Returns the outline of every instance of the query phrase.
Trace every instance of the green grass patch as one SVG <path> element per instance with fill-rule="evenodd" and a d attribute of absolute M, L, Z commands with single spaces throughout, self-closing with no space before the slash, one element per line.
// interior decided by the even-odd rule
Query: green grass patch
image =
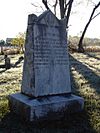
<path fill-rule="evenodd" d="M 6 98 L 2 98 L 1 100 L 0 98 L 0 119 L 1 119 L 9 112 L 8 101 Z"/>

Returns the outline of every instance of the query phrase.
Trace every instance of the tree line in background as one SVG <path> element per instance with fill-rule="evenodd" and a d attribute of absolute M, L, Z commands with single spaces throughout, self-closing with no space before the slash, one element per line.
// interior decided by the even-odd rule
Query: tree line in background
<path fill-rule="evenodd" d="M 17 36 L 15 37 L 17 38 L 12 39 L 11 44 L 19 47 L 22 52 L 24 53 L 24 49 L 25 39 L 26 33 L 24 32 L 25 33 L 19 32 Z"/>
<path fill-rule="evenodd" d="M 96 38 L 92 38 L 84 37 L 82 45 L 84 49 L 84 52 L 100 52 L 100 39 Z M 78 44 L 80 40 L 80 37 L 77 36 L 73 36 L 69 35 L 68 39 L 68 43 L 69 51 L 74 52 L 78 52 Z"/>
<path fill-rule="evenodd" d="M 25 33 L 19 32 L 17 36 L 14 38 L 7 38 L 6 43 L 5 41 L 1 39 L 0 42 L 0 53 L 2 54 L 6 54 L 8 51 L 8 54 L 15 53 L 24 53 L 24 49 L 25 39 L 26 33 L 24 32 Z M 12 51 L 11 48 L 11 47 L 13 47 Z"/>
<path fill-rule="evenodd" d="M 5 46 L 10 47 L 10 46 L 15 48 L 12 50 L 10 49 L 10 53 L 16 53 L 14 54 L 19 53 L 24 53 L 25 36 L 26 35 L 25 32 L 23 33 L 20 32 L 16 37 L 15 39 L 14 37 L 9 45 L 5 43 L 5 42 L 4 40 L 0 40 L 0 44 L 1 50 L 0 54 L 5 54 L 5 50 L 6 52 L 9 48 L 8 49 L 6 48 L 2 48 Z M 96 38 L 89 38 L 85 37 L 83 40 L 83 47 L 85 51 L 96 52 L 100 52 L 100 39 Z M 74 52 L 78 52 L 78 44 L 80 39 L 81 38 L 77 36 L 73 36 L 69 35 L 68 38 L 68 44 L 69 50 Z"/>

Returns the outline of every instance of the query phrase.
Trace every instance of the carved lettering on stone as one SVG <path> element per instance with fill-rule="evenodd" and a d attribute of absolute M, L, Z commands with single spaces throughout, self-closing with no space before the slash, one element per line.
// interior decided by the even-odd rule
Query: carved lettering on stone
<path fill-rule="evenodd" d="M 27 32 L 26 38 L 25 51 L 25 56 L 23 72 L 22 88 L 22 92 L 27 95 L 32 96 L 38 97 L 39 96 L 52 95 L 66 93 L 70 93 L 71 91 L 70 82 L 69 65 L 69 61 L 67 48 L 66 31 L 65 26 L 62 20 L 58 20 L 55 16 L 51 11 L 47 11 L 38 17 L 34 15 L 33 14 L 29 16 Z"/>

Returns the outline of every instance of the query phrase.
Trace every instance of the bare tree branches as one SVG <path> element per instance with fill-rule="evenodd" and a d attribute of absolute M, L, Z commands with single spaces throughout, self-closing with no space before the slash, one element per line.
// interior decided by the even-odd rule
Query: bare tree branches
<path fill-rule="evenodd" d="M 39 4 L 37 5 L 33 3 L 30 4 L 36 8 L 40 8 L 39 7 L 43 10 L 41 11 L 44 11 L 43 7 L 40 5 Z"/>
<path fill-rule="evenodd" d="M 30 4 L 34 6 L 34 7 L 38 7 L 38 6 L 32 3 Z"/>
<path fill-rule="evenodd" d="M 42 0 L 42 1 L 48 11 L 49 8 L 47 0 Z"/>
<path fill-rule="evenodd" d="M 64 13 L 65 14 L 69 4 L 70 4 L 70 0 L 69 0 L 67 4 L 65 1 Z"/>
<path fill-rule="evenodd" d="M 68 24 L 71 11 L 73 2 L 75 0 L 67 0 L 69 1 L 65 0 L 59 0 L 60 12 L 61 19 L 62 18 L 64 18 L 67 10 L 66 21 L 66 27 L 68 27 Z M 47 10 L 50 9 L 48 5 L 48 0 L 42 0 L 42 2 L 45 6 Z M 56 16 L 56 9 L 58 2 L 58 0 L 55 0 L 55 4 L 53 5 L 54 9 L 54 12 Z"/>
<path fill-rule="evenodd" d="M 96 14 L 92 19 L 92 20 L 98 16 L 99 14 L 100 16 L 100 12 Z"/>
<path fill-rule="evenodd" d="M 95 12 L 95 11 L 100 5 L 100 0 L 99 2 L 96 6 L 95 4 L 95 7 L 94 7 L 89 20 L 90 22 L 94 17 L 93 16 Z M 97 16 L 96 14 L 95 18 Z"/>
<path fill-rule="evenodd" d="M 58 2 L 58 0 L 56 0 L 54 6 L 53 4 L 54 10 L 55 16 L 56 14 L 56 9 Z"/>
<path fill-rule="evenodd" d="M 67 14 L 66 19 L 67 17 L 66 22 L 66 27 L 68 27 L 68 24 L 71 11 L 73 2 L 75 0 L 69 0 L 69 2 Z"/>

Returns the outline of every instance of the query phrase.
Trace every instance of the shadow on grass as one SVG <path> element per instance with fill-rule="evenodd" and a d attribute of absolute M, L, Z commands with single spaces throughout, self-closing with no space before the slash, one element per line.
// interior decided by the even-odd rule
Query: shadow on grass
<path fill-rule="evenodd" d="M 17 67 L 17 64 L 18 66 L 21 62 L 22 60 L 23 62 L 24 57 L 22 56 L 20 57 L 19 57 L 18 61 L 16 61 L 14 65 L 13 66 L 13 67 Z"/>
<path fill-rule="evenodd" d="M 0 73 L 1 74 L 7 70 L 5 69 L 3 70 L 1 70 Z"/>
<path fill-rule="evenodd" d="M 84 77 L 88 82 L 89 83 L 91 88 L 94 88 L 97 93 L 100 94 L 100 89 L 99 91 L 100 85 L 100 76 L 99 76 L 85 65 L 76 59 L 74 58 L 70 55 L 71 63 L 72 61 L 71 66 L 75 68 L 75 70 L 81 74 L 83 75 L 81 76 L 85 76 Z"/>
<path fill-rule="evenodd" d="M 0 68 L 5 68 L 5 65 L 0 65 Z"/>
<path fill-rule="evenodd" d="M 58 121 L 59 120 L 55 121 L 48 121 L 32 122 L 25 122 L 25 121 L 20 119 L 19 116 L 16 115 L 12 113 L 9 113 L 1 120 L 0 125 L 0 131 L 3 133 L 96 133 L 95 130 L 93 130 L 90 126 L 89 122 L 89 118 L 85 111 L 83 112 L 72 114 L 72 115 L 67 117 L 67 119 L 64 119 L 64 118 Z"/>
<path fill-rule="evenodd" d="M 0 67 L 4 69 L 2 70 L 0 70 L 0 74 L 4 73 L 5 72 L 10 69 L 11 69 L 12 65 L 11 63 L 11 67 L 8 69 L 5 68 L 5 65 L 1 65 L 4 67 Z"/>
<path fill-rule="evenodd" d="M 98 133 L 99 133 L 100 129 L 99 124 L 100 120 L 99 122 L 99 98 L 97 102 L 94 96 L 93 98 L 93 94 L 92 97 L 89 95 L 82 94 L 81 95 L 83 95 L 83 96 L 85 100 L 85 108 L 84 106 L 85 113 L 84 115 L 88 116 L 87 119 L 87 121 L 85 117 L 85 121 L 89 123 L 91 126 L 90 125 L 91 131 L 92 133 L 92 131 Z M 100 94 L 100 89 L 99 91 L 100 85 L 100 77 L 94 72 L 85 65 L 76 59 L 74 58 L 70 55 L 71 63 L 71 67 L 75 68 L 75 71 L 79 72 L 79 74 L 80 74 L 87 80 L 89 85 L 90 85 L 90 89 L 92 87 L 96 92 L 94 93 L 99 94 Z M 80 89 L 76 82 L 79 82 L 77 81 L 76 81 L 72 72 L 71 70 L 71 75 L 72 87 L 74 92 L 80 95 L 80 93 Z M 96 127 L 96 131 L 92 128 Z M 97 127 L 95 126 L 98 125 Z"/>
<path fill-rule="evenodd" d="M 100 60 L 100 58 L 95 56 L 95 54 L 91 53 L 85 53 L 87 52 L 83 53 L 89 57 L 96 58 L 94 59 Z"/>
<path fill-rule="evenodd" d="M 0 73 L 2 73 L 6 71 L 5 66 L 6 65 L 0 65 L 0 68 L 4 69 L 0 71 Z"/>
<path fill-rule="evenodd" d="M 23 60 L 24 59 L 22 55 L 21 57 L 19 57 L 18 61 L 15 62 L 15 64 L 11 64 L 9 69 L 12 68 L 18 67 L 18 66 Z M 2 68 L 4 69 L 0 71 L 1 74 L 5 72 L 6 71 L 5 66 L 6 65 L 0 65 L 0 68 Z M 19 65 L 19 67 L 20 67 L 20 66 Z"/>

